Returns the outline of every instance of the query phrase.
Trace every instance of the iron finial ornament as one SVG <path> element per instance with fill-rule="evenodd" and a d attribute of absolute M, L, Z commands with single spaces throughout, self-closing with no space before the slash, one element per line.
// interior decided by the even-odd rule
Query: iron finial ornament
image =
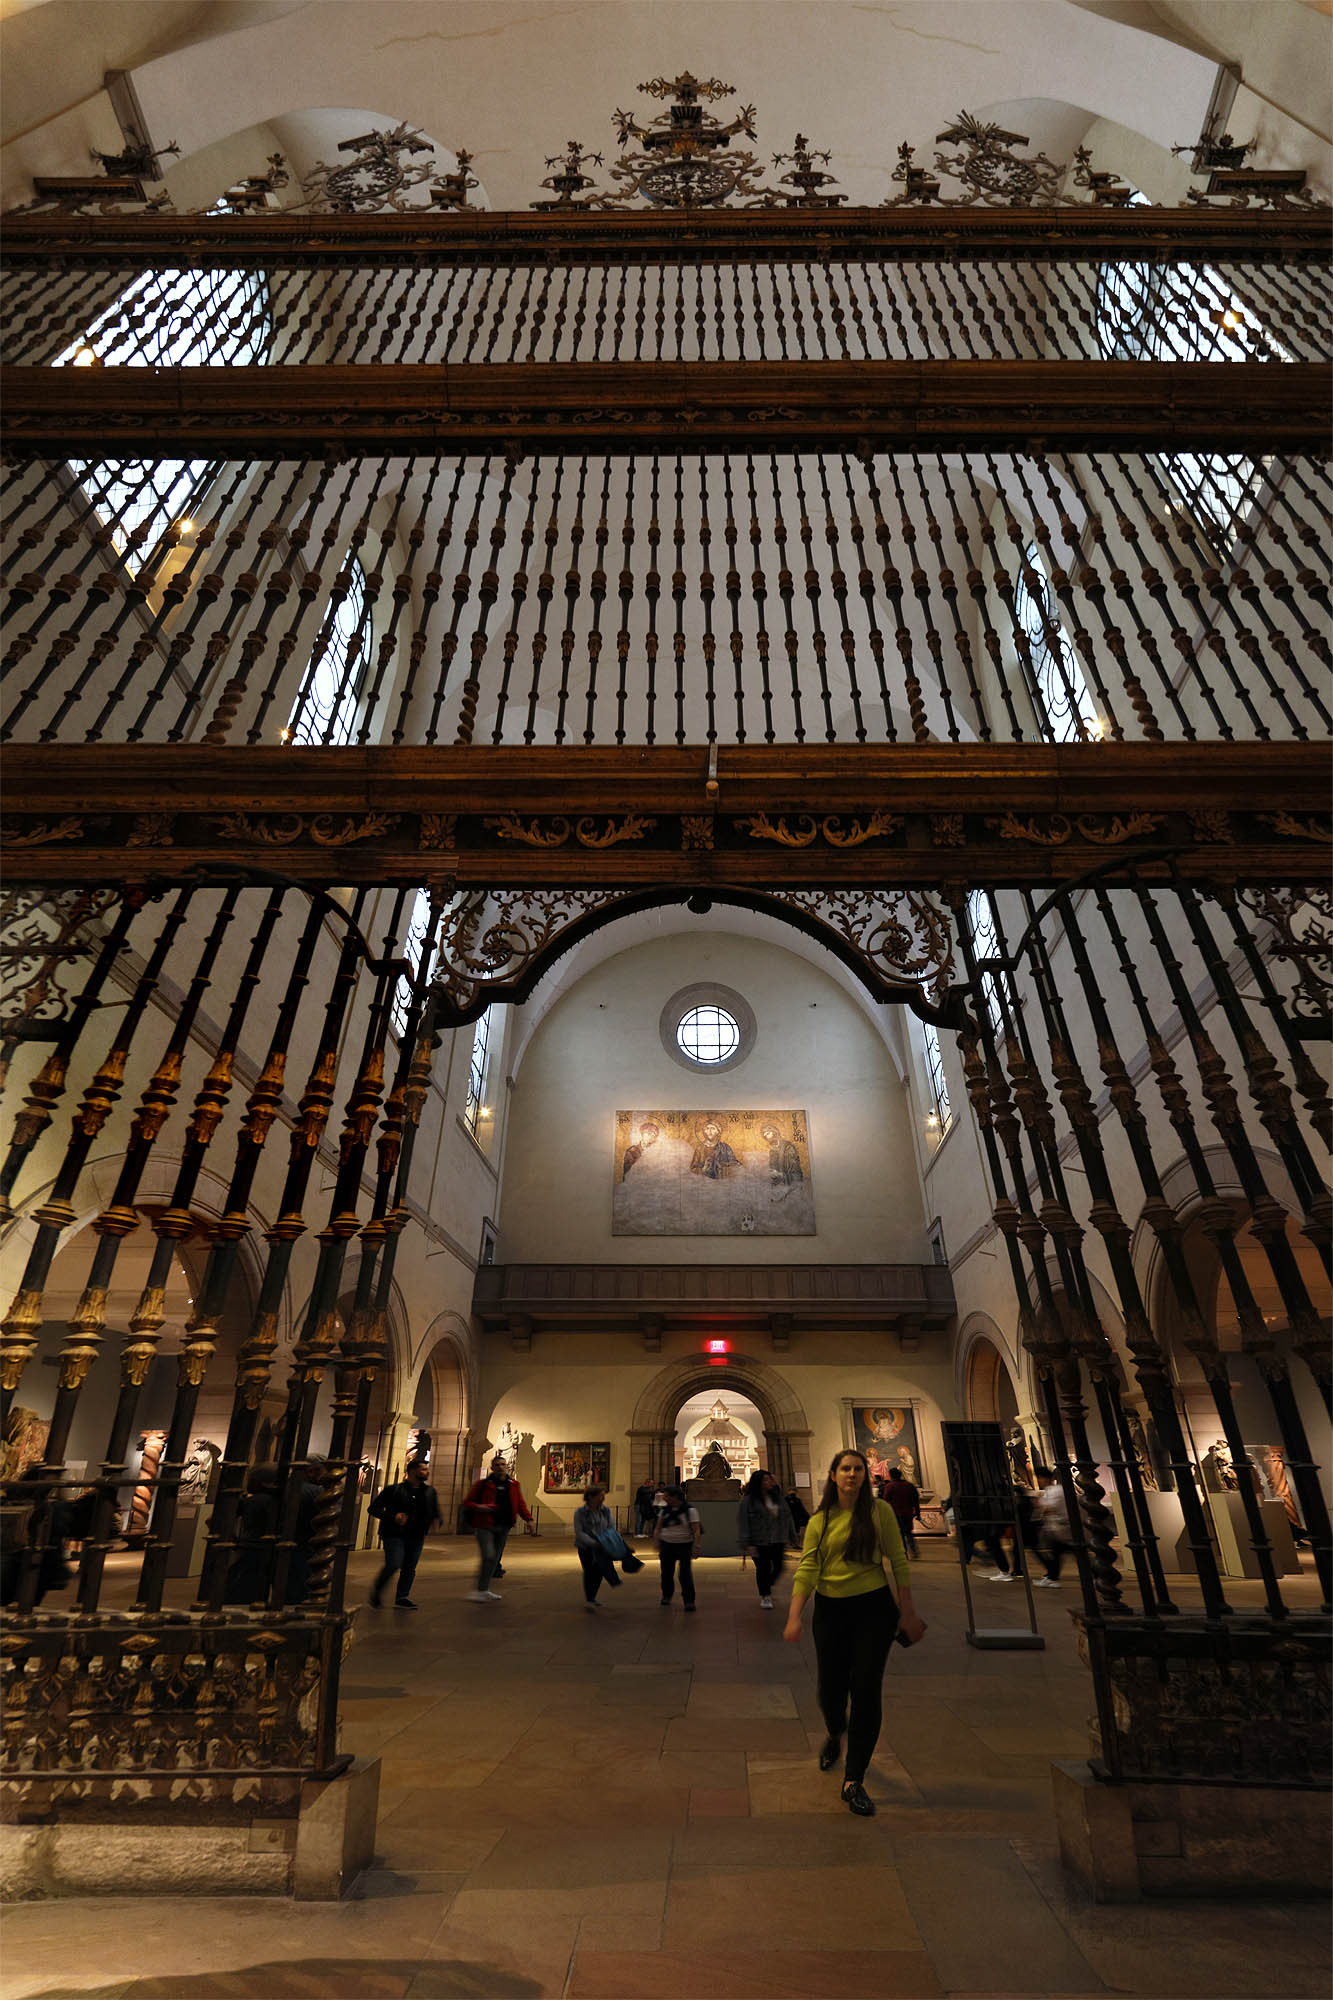
<path fill-rule="evenodd" d="M 438 210 L 460 212 L 469 209 L 469 193 L 480 186 L 479 180 L 469 172 L 474 155 L 464 149 L 459 149 L 456 155 L 457 165 L 454 171 L 445 171 L 430 183 L 430 199 L 432 206 Z"/>
<path fill-rule="evenodd" d="M 119 154 L 108 154 L 95 148 L 90 151 L 90 158 L 100 163 L 105 176 L 114 179 L 128 177 L 158 181 L 163 177 L 158 161 L 169 156 L 179 157 L 181 153 L 180 145 L 174 141 L 161 148 L 153 148 L 148 140 L 134 131 L 128 135 L 126 145 Z"/>
<path fill-rule="evenodd" d="M 1015 150 L 1031 143 L 1026 135 L 1012 132 L 963 110 L 936 138 L 936 147 L 953 146 L 953 152 L 936 151 L 933 174 L 959 182 L 963 191 L 957 195 L 942 195 L 937 181 L 912 164 L 913 148 L 899 147 L 899 164 L 893 175 L 905 191 L 884 204 L 890 207 L 938 201 L 943 205 L 1029 206 L 1058 203 L 1067 166 L 1052 161 L 1042 152 L 1023 154 Z"/>
<path fill-rule="evenodd" d="M 426 183 L 436 171 L 433 145 L 419 132 L 402 121 L 392 128 L 374 130 L 339 143 L 337 151 L 351 156 L 345 163 L 333 166 L 319 159 L 301 182 L 304 201 L 298 205 L 321 213 L 344 214 L 404 211 L 411 205 L 405 197 L 414 189 Z"/>
<path fill-rule="evenodd" d="M 773 167 L 788 165 L 790 170 L 779 177 L 781 186 L 790 188 L 794 191 L 779 197 L 785 205 L 792 208 L 813 209 L 833 208 L 845 202 L 847 196 L 843 192 L 829 193 L 823 190 L 837 187 L 836 177 L 824 172 L 817 163 L 830 164 L 832 155 L 827 151 L 811 151 L 805 134 L 796 133 L 791 154 L 773 154 Z"/>
<path fill-rule="evenodd" d="M 745 104 L 726 125 L 708 112 L 704 100 L 714 102 L 734 94 L 734 87 L 715 77 L 701 81 L 686 70 L 670 81 L 660 76 L 638 86 L 641 93 L 657 99 L 671 99 L 667 109 L 645 125 L 618 108 L 612 116 L 622 148 L 637 140 L 638 149 L 618 162 L 610 171 L 619 188 L 596 205 L 608 208 L 624 207 L 638 197 L 657 208 L 680 209 L 723 206 L 736 196 L 750 196 L 754 205 L 771 205 L 773 198 L 758 184 L 759 162 L 751 152 L 738 149 L 725 161 L 717 157 L 737 135 L 755 138 L 755 106 Z"/>
<path fill-rule="evenodd" d="M 602 154 L 586 152 L 577 138 L 565 141 L 565 153 L 546 157 L 545 164 L 556 171 L 547 175 L 539 185 L 552 191 L 553 199 L 533 201 L 530 206 L 533 211 L 542 212 L 588 208 L 592 205 L 587 193 L 596 187 L 595 179 L 582 171 L 585 162 L 600 166 L 604 163 Z"/>

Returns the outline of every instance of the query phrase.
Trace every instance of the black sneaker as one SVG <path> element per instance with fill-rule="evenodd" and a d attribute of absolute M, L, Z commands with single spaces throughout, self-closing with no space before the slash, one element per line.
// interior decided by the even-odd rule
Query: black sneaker
<path fill-rule="evenodd" d="M 686 1603 L 683 1608 L 685 1613 L 692 1614 L 696 1611 L 696 1607 L 694 1603 Z"/>
<path fill-rule="evenodd" d="M 503 1567 L 498 1566 L 492 1572 L 493 1578 L 502 1578 L 505 1574 Z"/>
<path fill-rule="evenodd" d="M 416 1610 L 418 1607 L 415 1602 L 409 1598 L 395 1598 L 395 1608 L 404 1608 Z"/>
<path fill-rule="evenodd" d="M 867 1817 L 876 1815 L 876 1807 L 860 1783 L 855 1781 L 848 1781 L 843 1785 L 841 1796 L 853 1814 Z"/>
<path fill-rule="evenodd" d="M 841 1753 L 841 1747 L 840 1740 L 833 1737 L 827 1737 L 821 1747 L 818 1757 L 818 1766 L 821 1771 L 828 1771 L 838 1759 Z"/>

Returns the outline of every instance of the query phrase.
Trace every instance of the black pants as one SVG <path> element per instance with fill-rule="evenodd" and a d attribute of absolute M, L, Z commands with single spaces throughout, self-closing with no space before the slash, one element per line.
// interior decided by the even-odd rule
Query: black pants
<path fill-rule="evenodd" d="M 835 1739 L 847 1738 L 844 1778 L 848 1781 L 863 1781 L 880 1732 L 882 1717 L 882 1682 L 899 1617 L 893 1593 L 886 1587 L 850 1597 L 835 1597 L 816 1593 L 812 1624 L 818 1671 L 818 1700 L 828 1736 Z"/>
<path fill-rule="evenodd" d="M 620 1587 L 621 1579 L 616 1575 L 615 1565 L 604 1548 L 591 1548 L 579 1543 L 578 1554 L 582 1570 L 584 1595 L 588 1602 L 595 1601 L 602 1580 L 608 1581 L 613 1588 Z"/>
<path fill-rule="evenodd" d="M 412 1537 L 386 1534 L 382 1539 L 384 1566 L 375 1581 L 371 1595 L 377 1601 L 392 1576 L 398 1574 L 396 1597 L 399 1602 L 409 1598 L 423 1544 L 423 1537 Z"/>
<path fill-rule="evenodd" d="M 918 1553 L 916 1537 L 911 1521 L 898 1516 L 897 1521 L 904 1547 L 909 1556 L 914 1556 Z"/>
<path fill-rule="evenodd" d="M 687 1606 L 695 1603 L 695 1592 L 692 1571 L 692 1543 L 659 1543 L 661 1578 L 661 1594 L 663 1601 L 670 1601 L 673 1595 L 676 1570 L 679 1566 L 682 1599 Z"/>
<path fill-rule="evenodd" d="M 767 1545 L 756 1545 L 754 1551 L 754 1565 L 757 1588 L 761 1598 L 771 1596 L 773 1587 L 782 1574 L 784 1563 L 785 1549 L 782 1543 Z"/>
<path fill-rule="evenodd" d="M 1009 1574 L 1009 1564 L 1004 1552 L 999 1529 L 985 1526 L 971 1526 L 960 1529 L 962 1560 L 964 1564 L 969 1562 L 979 1541 L 984 1547 L 994 1563 L 995 1568 L 1003 1574 Z"/>

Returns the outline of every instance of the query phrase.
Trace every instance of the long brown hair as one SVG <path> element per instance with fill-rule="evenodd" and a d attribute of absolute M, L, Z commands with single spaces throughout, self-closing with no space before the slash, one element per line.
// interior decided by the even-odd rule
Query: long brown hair
<path fill-rule="evenodd" d="M 865 1454 L 855 1449 L 844 1449 L 836 1454 L 830 1464 L 819 1506 L 823 1516 L 819 1540 L 821 1545 L 832 1513 L 839 1505 L 835 1474 L 838 1466 L 848 1457 L 860 1460 L 865 1476 L 854 1503 L 845 1554 L 847 1562 L 868 1564 L 883 1556 L 868 1462 Z"/>

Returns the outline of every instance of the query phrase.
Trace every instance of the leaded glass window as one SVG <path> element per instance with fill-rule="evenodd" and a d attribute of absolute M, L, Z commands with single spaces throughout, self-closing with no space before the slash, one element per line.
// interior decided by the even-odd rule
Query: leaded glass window
<path fill-rule="evenodd" d="M 313 745 L 344 745 L 352 741 L 375 635 L 365 576 L 359 561 L 352 555 L 340 575 L 330 611 L 326 614 L 282 740 Z"/>
<path fill-rule="evenodd" d="M 948 1129 L 952 1117 L 951 1108 L 943 1066 L 941 1046 L 937 1029 L 932 1023 L 927 1023 L 923 1026 L 927 1069 L 934 1110 L 928 1114 L 928 1123 L 933 1115 L 935 1130 L 941 1135 Z"/>
<path fill-rule="evenodd" d="M 1101 738 L 1102 726 L 1074 650 L 1061 625 L 1057 601 L 1048 580 L 1036 542 L 1026 548 L 1014 592 L 1015 612 L 1019 628 L 1027 640 L 1033 675 L 1033 698 L 1042 737 L 1055 742 Z"/>
<path fill-rule="evenodd" d="M 426 890 L 418 890 L 415 895 L 403 944 L 403 952 L 411 965 L 411 973 L 399 976 L 391 1007 L 393 1032 L 401 1038 L 406 1030 L 412 986 L 421 966 L 421 958 L 430 924 L 430 896 Z"/>
<path fill-rule="evenodd" d="M 1246 356 L 1267 359 L 1291 358 L 1265 330 L 1248 331 L 1249 314 L 1233 296 L 1224 274 L 1208 266 L 1135 263 L 1102 264 L 1097 291 L 1097 335 L 1104 354 L 1120 359 L 1165 360 L 1237 359 Z M 1206 453 L 1166 453 L 1157 456 L 1184 508 L 1215 547 L 1226 551 L 1264 483 L 1265 463 L 1240 454 Z M 1146 206 L 1146 197 L 1136 191 L 1132 204 Z"/>
<path fill-rule="evenodd" d="M 1001 956 L 1001 944 L 994 906 L 987 890 L 977 889 L 969 894 L 967 906 L 967 920 L 976 959 L 981 962 Z M 980 986 L 996 1038 L 1002 1043 L 1008 1034 L 1012 992 L 1006 975 L 1001 971 L 983 970 L 980 975 Z"/>
<path fill-rule="evenodd" d="M 489 1009 L 477 1022 L 474 1032 L 469 1064 L 467 1098 L 464 1113 L 464 1123 L 476 1137 L 484 1120 L 488 1119 L 490 1109 L 485 1100 L 490 1034 L 490 1014 Z"/>
<path fill-rule="evenodd" d="M 116 366 L 169 367 L 263 363 L 268 357 L 273 331 L 268 282 L 263 272 L 202 270 L 142 272 L 54 361 L 54 366 Z M 217 477 L 220 461 L 149 460 L 70 461 L 70 472 L 84 490 L 98 519 L 112 530 L 112 546 L 134 575 L 149 565 L 165 532 L 174 525 L 187 532 L 192 515 Z"/>

